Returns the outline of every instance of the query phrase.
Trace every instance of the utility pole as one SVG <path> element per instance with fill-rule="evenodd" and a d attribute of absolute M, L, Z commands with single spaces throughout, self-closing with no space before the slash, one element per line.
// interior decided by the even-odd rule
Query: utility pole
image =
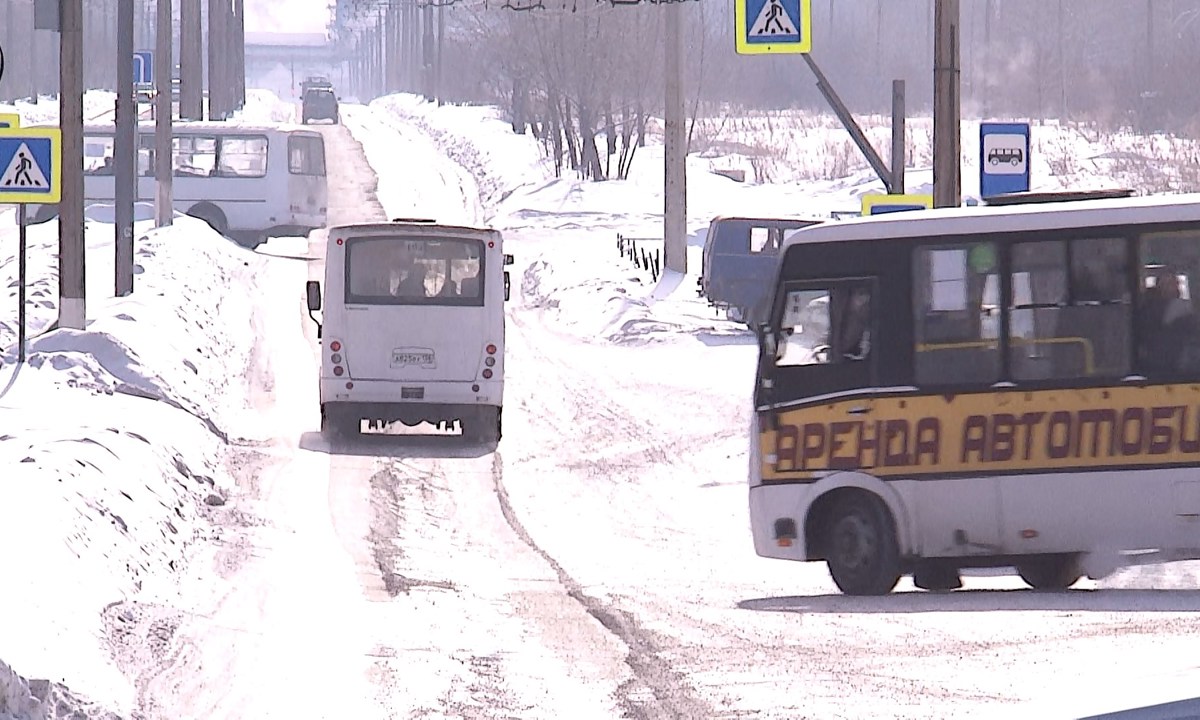
<path fill-rule="evenodd" d="M 58 327 L 82 330 L 86 327 L 85 249 L 83 203 L 84 197 L 82 160 L 83 156 L 83 0 L 61 0 L 59 64 L 59 123 L 62 135 L 61 199 L 59 209 L 60 290 Z"/>
<path fill-rule="evenodd" d="M 230 71 L 233 77 L 232 87 L 235 95 L 232 99 L 233 109 L 242 109 L 245 104 L 246 94 L 244 48 L 245 33 L 244 28 L 244 0 L 233 0 L 233 15 L 230 22 L 231 32 L 231 61 Z"/>
<path fill-rule="evenodd" d="M 443 54 L 445 30 L 445 3 L 440 3 L 437 9 L 437 46 L 435 62 L 436 71 L 435 78 L 435 96 L 439 106 L 443 104 L 443 99 L 445 91 L 443 84 Z"/>
<path fill-rule="evenodd" d="M 960 0 L 935 0 L 934 96 L 934 207 L 958 207 L 961 203 L 961 148 L 960 75 L 959 48 Z"/>
<path fill-rule="evenodd" d="M 209 101 L 209 120 L 223 119 L 226 107 L 225 99 L 227 93 L 228 81 L 223 71 L 226 52 L 226 9 L 229 0 L 208 0 L 208 79 Z"/>
<path fill-rule="evenodd" d="M 424 5 L 423 13 L 422 69 L 422 91 L 427 101 L 431 101 L 435 98 L 433 63 L 435 50 L 434 43 L 434 24 L 433 7 L 429 5 Z"/>
<path fill-rule="evenodd" d="M 180 0 L 180 106 L 179 115 L 181 119 L 196 120 L 203 120 L 203 49 L 201 0 Z"/>
<path fill-rule="evenodd" d="M 155 66 L 155 84 L 156 90 L 155 107 L 156 121 L 155 132 L 156 228 L 173 225 L 173 122 L 172 101 L 173 39 L 172 0 L 157 0 L 157 16 Z"/>
<path fill-rule="evenodd" d="M 133 293 L 134 275 L 133 271 L 134 259 L 133 237 L 134 205 L 136 198 L 136 131 L 137 101 L 134 95 L 133 79 L 134 27 L 134 0 L 117 0 L 117 26 L 116 131 L 114 143 L 115 296 L 120 297 Z"/>
<path fill-rule="evenodd" d="M 682 84 L 682 61 L 683 57 L 682 22 L 683 2 L 669 2 L 663 7 L 666 17 L 664 39 L 665 102 L 664 123 L 665 164 L 664 169 L 664 267 L 680 273 L 686 273 L 686 243 L 687 237 L 686 216 L 686 154 L 685 103 Z"/>

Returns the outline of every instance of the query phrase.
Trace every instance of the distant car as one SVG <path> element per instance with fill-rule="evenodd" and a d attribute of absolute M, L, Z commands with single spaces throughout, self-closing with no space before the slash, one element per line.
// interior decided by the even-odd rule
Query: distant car
<path fill-rule="evenodd" d="M 338 101 L 332 89 L 313 88 L 308 90 L 304 94 L 302 102 L 302 122 L 307 125 L 313 120 L 320 119 L 329 120 L 336 124 L 340 123 L 340 114 Z"/>

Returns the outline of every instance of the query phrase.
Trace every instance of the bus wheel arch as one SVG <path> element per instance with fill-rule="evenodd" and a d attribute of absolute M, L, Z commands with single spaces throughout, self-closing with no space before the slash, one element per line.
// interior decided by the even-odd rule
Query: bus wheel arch
<path fill-rule="evenodd" d="M 212 203 L 208 202 L 201 202 L 194 205 L 187 211 L 187 215 L 204 221 L 215 231 L 223 236 L 227 234 L 228 230 L 228 220 L 226 215 L 219 207 Z"/>
<path fill-rule="evenodd" d="M 810 507 L 805 520 L 805 542 L 808 559 L 825 559 L 835 583 L 847 595 L 883 595 L 892 591 L 903 573 L 901 549 L 896 520 L 886 501 L 874 491 L 855 486 L 841 486 L 822 494 Z"/>

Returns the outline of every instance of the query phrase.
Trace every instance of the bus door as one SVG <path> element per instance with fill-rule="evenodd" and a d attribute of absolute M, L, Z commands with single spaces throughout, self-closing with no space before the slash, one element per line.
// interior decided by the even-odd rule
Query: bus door
<path fill-rule="evenodd" d="M 289 172 L 288 183 L 288 208 L 292 215 L 307 219 L 308 223 L 317 226 L 324 226 L 328 206 L 327 173 L 323 137 L 316 133 L 293 132 L 287 135 L 287 151 Z"/>
<path fill-rule="evenodd" d="M 355 346 L 347 350 L 347 366 L 353 378 L 368 380 L 417 381 L 473 381 L 480 370 L 487 342 L 500 343 L 501 338 L 489 338 L 488 316 L 485 305 L 485 254 L 482 240 L 472 238 L 425 237 L 385 235 L 346 239 L 346 270 L 345 337 L 354 339 Z"/>
<path fill-rule="evenodd" d="M 840 279 L 785 283 L 777 299 L 771 321 L 761 328 L 760 366 L 755 398 L 762 432 L 768 434 L 767 447 L 776 449 L 776 471 L 784 473 L 847 469 L 869 470 L 874 460 L 856 456 L 843 440 L 842 434 L 854 435 L 858 425 L 870 420 L 875 396 L 876 329 L 875 284 L 872 279 Z"/>

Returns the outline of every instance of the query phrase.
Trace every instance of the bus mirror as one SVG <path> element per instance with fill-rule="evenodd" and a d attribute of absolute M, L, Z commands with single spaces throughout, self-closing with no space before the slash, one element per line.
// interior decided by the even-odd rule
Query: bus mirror
<path fill-rule="evenodd" d="M 504 254 L 504 258 L 503 258 L 505 266 L 513 265 L 515 261 L 513 254 Z"/>
<path fill-rule="evenodd" d="M 503 275 L 504 281 L 504 300 L 507 301 L 510 299 L 510 272 L 505 271 Z"/>
<path fill-rule="evenodd" d="M 307 301 L 309 312 L 321 311 L 321 296 L 320 285 L 319 281 L 309 280 L 306 285 L 307 297 Z"/>

